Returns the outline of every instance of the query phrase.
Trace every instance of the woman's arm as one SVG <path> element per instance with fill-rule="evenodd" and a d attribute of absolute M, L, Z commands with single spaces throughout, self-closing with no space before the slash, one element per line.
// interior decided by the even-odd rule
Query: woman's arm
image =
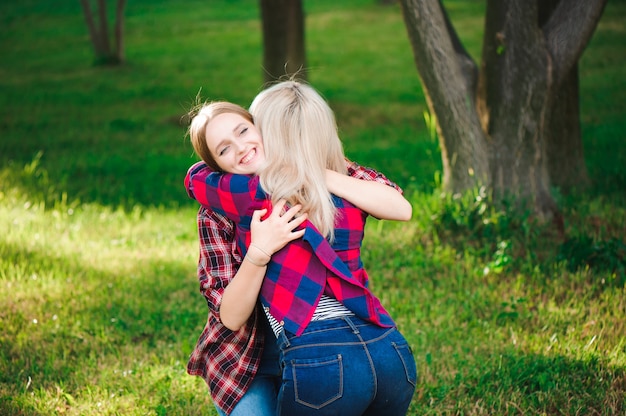
<path fill-rule="evenodd" d="M 371 181 L 358 179 L 327 169 L 326 174 L 326 180 L 329 191 L 337 196 L 347 200 L 369 214 L 380 219 L 384 219 L 406 221 L 410 220 L 412 215 L 412 207 L 409 201 L 405 199 L 399 191 L 392 187 L 376 181 Z"/>
<path fill-rule="evenodd" d="M 256 210 L 252 216 L 251 227 L 251 243 L 239 269 L 224 291 L 221 303 L 220 314 L 222 323 L 228 328 L 234 331 L 239 330 L 249 318 L 255 307 L 271 255 L 282 248 L 289 242 L 303 236 L 305 229 L 295 231 L 306 219 L 306 214 L 297 216 L 302 206 L 297 205 L 282 213 L 286 201 L 280 201 L 274 208 L 268 218 L 262 221 L 260 220 L 267 210 Z"/>
<path fill-rule="evenodd" d="M 219 183 L 210 179 L 211 171 L 204 163 L 196 163 L 189 170 L 185 179 L 185 186 L 190 197 L 201 203 L 202 221 L 199 215 L 200 259 L 199 276 L 202 293 L 208 301 L 211 310 L 224 326 L 234 331 L 239 330 L 249 318 L 255 308 L 269 257 L 289 242 L 303 236 L 304 230 L 294 231 L 307 219 L 306 214 L 295 217 L 302 207 L 296 206 L 283 213 L 285 202 L 280 200 L 266 220 L 260 221 L 267 211 L 265 209 L 254 211 L 249 219 L 251 230 L 251 244 L 244 259 L 235 258 L 234 245 L 235 232 L 233 221 L 239 219 L 241 204 L 251 203 L 252 199 L 247 190 L 251 179 L 240 175 L 227 175 L 227 180 L 234 176 L 239 181 L 233 187 L 245 190 L 239 196 L 242 201 L 237 201 L 237 196 L 230 198 L 227 190 L 223 190 L 218 187 Z M 210 202 L 217 203 L 221 209 L 215 210 L 208 209 Z"/>
<path fill-rule="evenodd" d="M 381 183 L 392 187 L 402 193 L 404 192 L 397 184 L 391 181 L 383 174 L 371 168 L 364 166 L 362 166 L 355 162 L 345 159 L 346 167 L 348 175 L 354 178 L 371 181 L 376 181 Z"/>
<path fill-rule="evenodd" d="M 261 209 L 268 199 L 259 184 L 258 176 L 213 172 L 202 161 L 193 165 L 188 171 L 184 181 L 188 195 L 195 200 L 212 211 L 225 216 L 231 220 L 247 229 L 251 220 L 252 212 L 257 209 Z"/>

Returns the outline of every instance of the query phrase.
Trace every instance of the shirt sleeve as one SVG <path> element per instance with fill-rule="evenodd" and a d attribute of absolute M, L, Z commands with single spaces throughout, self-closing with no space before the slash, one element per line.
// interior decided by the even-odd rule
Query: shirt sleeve
<path fill-rule="evenodd" d="M 260 186 L 258 176 L 213 172 L 204 164 L 195 164 L 189 170 L 185 178 L 185 186 L 190 197 L 196 200 L 203 206 L 245 227 L 249 225 L 254 210 L 266 207 L 267 196 Z"/>
<path fill-rule="evenodd" d="M 242 260 L 237 252 L 234 240 L 234 224 L 227 218 L 204 207 L 200 207 L 197 216 L 197 222 L 199 238 L 199 256 L 197 273 L 200 286 L 200 291 L 206 300 L 210 311 L 219 321 L 220 317 L 219 312 L 224 291 L 236 273 Z"/>
<path fill-rule="evenodd" d="M 346 159 L 346 166 L 348 171 L 348 175 L 358 179 L 373 181 L 376 181 L 392 187 L 399 191 L 401 194 L 403 191 L 398 185 L 391 181 L 383 174 L 373 169 L 359 165 L 358 163 Z"/>

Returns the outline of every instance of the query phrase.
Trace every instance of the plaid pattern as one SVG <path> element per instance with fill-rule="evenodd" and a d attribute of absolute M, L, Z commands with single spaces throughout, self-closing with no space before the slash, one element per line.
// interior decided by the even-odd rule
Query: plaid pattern
<path fill-rule="evenodd" d="M 213 402 L 228 415 L 247 390 L 254 377 L 259 366 L 263 350 L 264 332 L 259 330 L 259 319 L 266 319 L 263 313 L 256 310 L 245 325 L 237 332 L 231 331 L 221 323 L 219 313 L 223 292 L 234 276 L 242 260 L 238 253 L 233 239 L 235 226 L 227 218 L 200 206 L 197 216 L 200 249 L 197 273 L 200 285 L 200 291 L 206 299 L 208 307 L 208 316 L 206 324 L 189 359 L 187 366 L 188 374 L 202 377 L 208 385 Z"/>
<path fill-rule="evenodd" d="M 264 341 L 264 332 L 258 330 L 258 319 L 265 319 L 263 312 L 255 311 L 246 325 L 236 332 L 231 331 L 222 324 L 219 317 L 219 309 L 224 289 L 233 278 L 242 260 L 234 243 L 234 224 L 224 216 L 201 207 L 197 215 L 200 249 L 198 265 L 198 276 L 201 292 L 206 299 L 209 310 L 207 322 L 188 361 L 187 372 L 191 375 L 201 376 L 209 387 L 213 402 L 229 414 L 247 390 L 258 369 Z M 376 181 L 402 190 L 380 173 L 352 162 L 346 162 L 349 175 L 359 179 Z M 352 270 L 359 265 L 359 258 L 356 251 L 346 251 L 337 253 Z M 350 239 L 339 227 L 335 232 L 336 245 L 341 239 Z M 208 167 L 201 162 L 190 168 L 189 172 L 197 172 Z M 367 275 L 363 272 L 359 277 L 367 284 Z M 186 178 L 186 186 L 189 191 L 189 174 Z M 327 283 L 334 284 L 331 277 Z"/>
<path fill-rule="evenodd" d="M 334 202 L 338 209 L 338 227 L 343 238 L 338 238 L 332 246 L 309 221 L 305 222 L 306 230 L 303 238 L 292 242 L 272 256 L 261 291 L 261 302 L 268 307 L 270 312 L 289 332 L 300 335 L 309 322 L 322 294 L 325 293 L 341 302 L 358 316 L 375 324 L 386 327 L 395 325 L 393 321 L 377 299 L 367 287 L 367 276 L 360 260 L 360 247 L 367 214 L 347 201 L 334 197 Z M 227 217 L 236 224 L 235 233 L 238 248 L 243 258 L 250 243 L 250 225 L 252 214 L 255 210 L 268 206 L 268 198 L 259 185 L 259 178 L 255 176 L 217 173 L 200 168 L 191 168 L 186 179 L 187 189 L 201 204 Z M 352 270 L 341 258 L 351 260 Z"/>

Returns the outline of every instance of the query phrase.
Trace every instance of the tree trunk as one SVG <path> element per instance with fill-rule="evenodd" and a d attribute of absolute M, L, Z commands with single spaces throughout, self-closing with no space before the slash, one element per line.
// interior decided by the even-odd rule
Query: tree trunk
<path fill-rule="evenodd" d="M 495 199 L 514 198 L 519 209 L 531 208 L 540 218 L 560 218 L 556 204 L 550 192 L 553 183 L 559 186 L 584 183 L 586 177 L 579 126 L 577 62 L 596 27 L 607 0 L 488 0 L 482 56 L 475 102 L 471 61 L 464 50 L 440 3 L 426 0 L 401 0 L 402 9 L 415 59 L 430 110 L 437 116 L 444 170 L 444 187 L 457 192 L 466 189 L 477 181 L 490 185 Z"/>
<path fill-rule="evenodd" d="M 88 0 L 81 0 L 81 3 L 83 10 L 87 27 L 89 32 L 91 41 L 94 48 L 94 52 L 97 59 L 105 53 L 98 29 L 93 18 L 93 14 Z"/>
<path fill-rule="evenodd" d="M 307 80 L 306 72 L 304 26 L 305 21 L 302 0 L 260 0 L 260 4 L 262 20 L 263 44 L 264 55 L 263 56 L 264 78 L 266 82 L 297 74 L 300 79 Z"/>
<path fill-rule="evenodd" d="M 550 93 L 552 80 L 550 71 L 551 63 L 544 36 L 537 24 L 538 16 L 537 3 L 525 0 L 488 0 L 482 58 L 483 67 L 479 77 L 478 106 L 484 129 L 491 140 L 490 157 L 490 171 L 495 199 L 514 198 L 520 209 L 531 208 L 541 217 L 550 218 L 557 212 L 556 205 L 551 195 L 544 132 L 546 128 L 547 113 L 552 100 Z"/>
<path fill-rule="evenodd" d="M 565 193 L 574 188 L 583 188 L 589 185 L 589 177 L 585 162 L 580 125 L 578 65 L 576 63 L 559 87 L 555 87 L 553 104 L 549 114 L 548 123 L 545 134 L 546 138 L 548 170 L 553 185 Z"/>
<path fill-rule="evenodd" d="M 302 1 L 297 1 L 293 0 L 288 2 L 287 13 L 287 65 L 286 69 L 288 75 L 297 74 L 303 80 L 307 79 L 306 67 L 305 40 L 305 19 Z"/>
<path fill-rule="evenodd" d="M 124 11 L 126 4 L 126 0 L 118 0 L 116 9 L 115 34 L 115 43 L 116 47 L 115 54 L 118 63 L 123 63 L 125 60 L 124 37 Z"/>
<path fill-rule="evenodd" d="M 109 38 L 107 13 L 106 0 L 98 0 L 99 24 L 99 29 L 100 37 L 105 58 L 111 56 L 111 50 Z"/>
<path fill-rule="evenodd" d="M 476 64 L 465 48 L 457 34 L 444 6 L 440 0 L 438 0 L 440 10 L 445 21 L 447 31 L 452 43 L 454 49 L 456 53 L 456 58 L 459 63 L 466 88 L 469 94 L 471 94 L 471 102 L 474 103 L 476 97 L 478 78 L 478 69 Z"/>
<path fill-rule="evenodd" d="M 443 185 L 445 189 L 454 192 L 460 192 L 481 185 L 489 185 L 487 149 L 487 143 L 484 133 L 481 129 L 473 103 L 474 94 L 462 68 L 449 35 L 444 15 L 440 4 L 431 0 L 403 0 L 401 3 L 406 26 L 414 54 L 416 64 L 431 113 L 435 114 L 437 119 L 437 130 L 442 154 L 443 168 Z"/>
<path fill-rule="evenodd" d="M 584 187 L 588 185 L 589 180 L 584 157 L 580 125 L 578 65 L 575 64 L 560 85 L 554 86 L 554 98 L 552 106 L 548 114 L 548 122 L 545 134 L 547 150 L 548 170 L 553 186 L 558 187 L 561 191 L 566 192 L 574 187 Z M 539 14 L 538 25 L 544 28 L 561 0 L 537 0 Z"/>
<path fill-rule="evenodd" d="M 97 0 L 97 23 L 95 20 L 89 0 L 80 0 L 89 32 L 95 55 L 95 63 L 99 65 L 117 65 L 125 62 L 124 49 L 124 35 L 123 31 L 124 25 L 124 11 L 127 0 L 117 0 L 116 7 L 114 35 L 115 37 L 115 50 L 112 50 L 109 38 L 109 33 L 106 0 Z"/>

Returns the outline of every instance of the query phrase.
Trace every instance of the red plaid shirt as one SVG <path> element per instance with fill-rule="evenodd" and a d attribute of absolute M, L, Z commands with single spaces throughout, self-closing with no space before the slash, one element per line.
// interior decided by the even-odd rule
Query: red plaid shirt
<path fill-rule="evenodd" d="M 242 257 L 233 239 L 235 232 L 232 222 L 219 213 L 201 207 L 198 212 L 198 226 L 200 242 L 200 256 L 198 266 L 198 275 L 201 293 L 205 296 L 209 307 L 209 315 L 207 323 L 189 360 L 187 370 L 189 374 L 202 376 L 209 386 L 213 401 L 223 410 L 230 412 L 246 391 L 258 368 L 264 339 L 263 331 L 258 331 L 257 319 L 265 319 L 258 311 L 254 312 L 246 325 L 236 332 L 231 331 L 222 325 L 219 316 L 219 307 L 224 289 L 236 272 Z M 348 166 L 348 171 L 351 176 L 361 179 L 377 181 L 402 190 L 383 175 L 371 169 L 353 163 Z M 362 268 L 358 251 L 351 250 L 339 253 L 341 259 L 351 268 Z M 350 233 L 347 227 L 344 232 L 340 227 L 336 231 L 336 241 L 350 240 Z M 205 164 L 199 163 L 190 168 L 186 181 L 189 193 L 193 196 L 189 189 L 189 173 L 201 171 Z M 328 286 L 337 285 L 337 276 L 330 276 Z M 367 286 L 367 276 L 364 272 L 359 275 L 363 285 Z"/>

